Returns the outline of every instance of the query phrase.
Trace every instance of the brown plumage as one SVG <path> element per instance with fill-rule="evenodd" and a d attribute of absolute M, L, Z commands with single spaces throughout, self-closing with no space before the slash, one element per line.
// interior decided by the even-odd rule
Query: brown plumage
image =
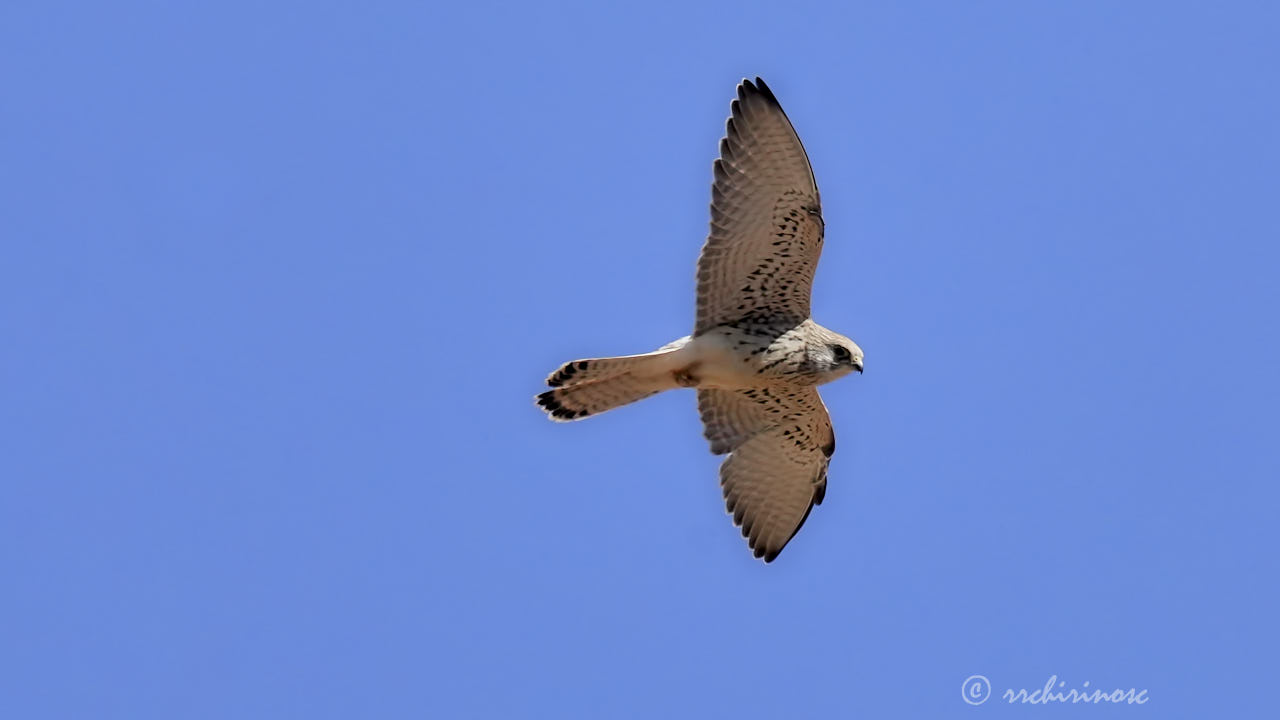
<path fill-rule="evenodd" d="M 863 369 L 863 351 L 852 341 L 815 323 L 810 316 L 811 288 L 825 233 L 819 193 L 806 152 L 772 91 L 759 78 L 740 83 L 714 167 L 710 230 L 697 265 L 697 307 L 693 334 L 645 355 L 577 360 L 566 364 L 546 378 L 551 389 L 537 396 L 537 403 L 554 421 L 578 420 L 678 387 L 697 387 L 699 412 L 713 453 L 728 455 L 720 467 L 720 481 L 727 509 L 755 555 L 770 563 L 803 525 L 813 506 L 821 503 L 826 495 L 828 465 L 835 449 L 834 431 L 816 386 Z"/>

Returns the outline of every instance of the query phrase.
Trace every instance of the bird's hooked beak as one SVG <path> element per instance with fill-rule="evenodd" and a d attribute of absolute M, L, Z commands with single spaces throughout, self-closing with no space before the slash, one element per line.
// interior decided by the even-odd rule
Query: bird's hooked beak
<path fill-rule="evenodd" d="M 852 368 L 860 374 L 864 373 L 863 372 L 863 363 L 862 359 L 855 358 L 851 360 L 851 364 Z"/>

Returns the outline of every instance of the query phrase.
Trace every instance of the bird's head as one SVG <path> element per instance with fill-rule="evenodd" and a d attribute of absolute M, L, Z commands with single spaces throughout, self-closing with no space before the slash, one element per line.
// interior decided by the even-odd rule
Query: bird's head
<path fill-rule="evenodd" d="M 817 370 L 821 383 L 826 383 L 844 376 L 852 372 L 862 373 L 864 353 L 854 341 L 837 333 L 826 331 L 821 341 L 810 346 L 810 361 Z"/>

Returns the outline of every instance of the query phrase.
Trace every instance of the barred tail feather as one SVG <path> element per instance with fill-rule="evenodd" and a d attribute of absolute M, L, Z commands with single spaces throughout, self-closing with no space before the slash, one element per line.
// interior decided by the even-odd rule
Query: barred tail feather
<path fill-rule="evenodd" d="M 548 377 L 546 382 L 549 387 L 559 387 L 570 386 L 617 376 L 638 368 L 654 354 L 577 360 L 566 363 Z"/>
<path fill-rule="evenodd" d="M 537 402 L 552 419 L 558 421 L 570 421 L 597 414 L 649 397 L 668 388 L 653 378 L 643 378 L 628 374 L 549 390 L 537 396 Z"/>
<path fill-rule="evenodd" d="M 650 353 L 639 355 L 578 360 L 566 364 L 547 378 L 547 384 L 554 389 L 542 393 L 536 397 L 536 403 L 555 421 L 570 421 L 593 415 L 643 399 L 667 389 L 678 387 L 672 368 L 672 355 L 683 343 L 677 342 Z"/>

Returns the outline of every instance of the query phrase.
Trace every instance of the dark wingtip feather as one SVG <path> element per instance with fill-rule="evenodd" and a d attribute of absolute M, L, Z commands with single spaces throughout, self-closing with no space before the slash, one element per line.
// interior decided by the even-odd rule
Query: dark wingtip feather
<path fill-rule="evenodd" d="M 718 183 L 723 182 L 727 182 L 728 178 L 728 173 L 724 167 L 724 158 L 717 158 L 713 163 L 713 172 L 714 180 Z"/>
<path fill-rule="evenodd" d="M 763 97 L 775 105 L 781 105 L 772 91 L 767 85 L 763 79 L 757 76 L 755 80 L 756 89 Z"/>
<path fill-rule="evenodd" d="M 736 98 L 730 102 L 730 116 L 726 122 L 726 137 L 731 137 L 738 139 L 740 136 L 736 126 L 735 121 L 744 123 L 745 119 L 743 112 L 743 103 Z"/>
<path fill-rule="evenodd" d="M 738 99 L 744 102 L 751 96 L 759 96 L 763 99 L 772 104 L 780 107 L 780 104 L 773 92 L 761 77 L 757 76 L 754 81 L 748 78 L 743 78 L 740 82 L 737 88 Z"/>
<path fill-rule="evenodd" d="M 766 555 L 764 559 L 766 563 L 772 562 L 798 533 L 802 529 L 810 515 L 813 507 L 821 503 L 825 496 L 826 484 L 824 480 L 815 490 L 814 496 L 809 507 L 804 514 L 789 538 L 779 547 L 773 550 Z M 756 557 L 761 557 L 757 553 Z"/>
<path fill-rule="evenodd" d="M 814 506 L 821 503 L 822 499 L 825 494 L 825 482 L 819 489 L 815 490 L 815 495 L 810 505 L 806 510 L 799 523 L 785 542 L 772 553 L 775 558 L 799 532 L 803 527 L 809 517 Z"/>

